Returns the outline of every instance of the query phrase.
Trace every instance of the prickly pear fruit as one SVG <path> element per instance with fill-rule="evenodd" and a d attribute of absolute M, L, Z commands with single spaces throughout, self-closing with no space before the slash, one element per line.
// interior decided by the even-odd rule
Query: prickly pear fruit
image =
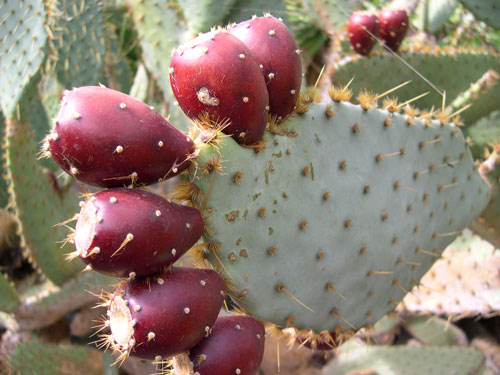
<path fill-rule="evenodd" d="M 388 9 L 390 8 L 381 10 L 379 15 L 380 31 L 380 38 L 384 41 L 385 45 L 394 51 L 397 51 L 407 32 L 409 25 L 408 16 L 405 10 Z"/>
<path fill-rule="evenodd" d="M 247 47 L 251 50 L 260 66 L 265 79 L 269 96 L 270 113 L 280 119 L 284 118 L 293 111 L 300 90 L 302 74 L 300 51 L 291 32 L 282 21 L 269 15 L 262 17 L 255 17 L 250 20 L 228 27 L 228 32 L 244 42 Z"/>
<path fill-rule="evenodd" d="M 132 97 L 117 91 L 103 87 L 87 86 L 64 92 L 59 113 L 55 121 L 55 128 L 46 138 L 43 148 L 63 169 L 81 181 L 95 186 L 108 187 L 124 186 L 133 183 L 141 185 L 155 183 L 161 180 L 175 176 L 188 167 L 190 154 L 194 151 L 192 140 L 175 128 L 151 107 Z"/>
<path fill-rule="evenodd" d="M 222 304 L 225 287 L 224 281 L 216 271 L 204 269 L 181 268 L 175 267 L 165 273 L 145 278 L 131 280 L 123 284 L 112 295 L 108 309 L 109 325 L 112 333 L 106 339 L 112 348 L 122 353 L 123 359 L 130 354 L 142 358 L 160 360 L 183 352 L 190 349 L 208 335 L 216 319 Z"/>
<path fill-rule="evenodd" d="M 266 84 L 256 60 L 252 53 L 238 38 L 223 31 L 214 31 L 200 36 L 191 41 L 188 46 L 181 46 L 173 53 L 171 61 L 170 80 L 173 91 L 180 106 L 189 117 L 196 118 L 207 114 L 211 120 L 227 125 L 223 131 L 227 134 L 231 134 L 238 143 L 249 144 L 259 141 L 262 137 L 266 126 L 269 102 Z"/>
<path fill-rule="evenodd" d="M 359 11 L 352 14 L 348 22 L 348 34 L 351 45 L 358 54 L 367 55 L 376 43 L 376 39 L 371 35 L 378 36 L 379 34 L 380 26 L 378 17 L 374 14 L 363 11 Z"/>
<path fill-rule="evenodd" d="M 200 212 L 195 208 L 177 205 L 149 192 L 137 189 L 120 189 L 102 191 L 90 197 L 83 205 L 77 220 L 74 238 L 76 250 L 70 256 L 78 256 L 95 270 L 105 274 L 118 277 L 143 276 L 159 272 L 173 263 L 198 241 L 204 229 L 203 219 Z"/>
<path fill-rule="evenodd" d="M 202 341 L 190 351 L 189 357 L 193 363 L 193 369 L 201 375 L 253 375 L 257 372 L 263 357 L 265 337 L 265 332 L 264 327 L 260 321 L 248 315 L 240 315 L 236 316 L 222 316 L 217 319 L 210 335 Z"/>

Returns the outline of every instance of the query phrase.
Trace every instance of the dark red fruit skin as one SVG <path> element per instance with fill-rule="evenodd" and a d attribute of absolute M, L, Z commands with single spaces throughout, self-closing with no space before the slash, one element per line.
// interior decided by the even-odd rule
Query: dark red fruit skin
<path fill-rule="evenodd" d="M 137 189 L 129 189 L 117 188 L 99 192 L 88 199 L 82 209 L 77 222 L 75 232 L 75 245 L 81 259 L 96 271 L 116 277 L 129 277 L 130 273 L 140 276 L 153 274 L 161 271 L 181 257 L 184 253 L 196 243 L 203 233 L 204 225 L 201 213 L 195 208 L 177 205 L 149 192 Z M 117 252 L 129 233 L 133 234 L 133 239 Z M 95 229 L 89 233 L 87 225 L 93 225 Z M 99 252 L 92 251 L 95 247 L 99 247 Z M 175 256 L 171 249 L 175 249 Z M 85 252 L 92 255 L 85 256 Z"/>
<path fill-rule="evenodd" d="M 231 134 L 237 142 L 245 144 L 255 143 L 262 138 L 266 125 L 269 106 L 269 99 L 265 82 L 256 59 L 248 48 L 237 38 L 223 31 L 219 31 L 201 35 L 190 42 L 189 46 L 179 48 L 172 54 L 171 65 L 170 82 L 177 101 L 188 117 L 195 118 L 207 112 L 212 120 L 220 122 L 227 120 L 231 123 L 223 131 L 227 134 Z M 205 100 L 200 93 L 205 93 L 209 97 Z"/>
<path fill-rule="evenodd" d="M 194 371 L 202 375 L 254 375 L 258 370 L 263 357 L 265 338 L 265 331 L 261 322 L 251 316 L 245 315 L 237 316 L 221 316 L 216 321 L 211 334 L 190 351 L 189 356 L 194 365 Z"/>
<path fill-rule="evenodd" d="M 380 31 L 380 37 L 384 42 L 387 47 L 394 51 L 397 51 L 407 32 L 409 25 L 408 15 L 405 10 L 384 9 L 379 13 Z"/>
<path fill-rule="evenodd" d="M 339 344 L 336 339 L 336 333 L 333 331 L 329 332 L 329 336 L 322 333 L 319 334 L 322 336 L 322 340 L 318 341 L 314 341 L 310 340 L 307 336 L 303 336 L 297 335 L 296 342 L 301 346 L 303 346 L 312 350 L 318 350 L 322 351 L 335 349 Z"/>
<path fill-rule="evenodd" d="M 122 298 L 128 301 L 128 306 L 135 321 L 133 337 L 135 341 L 131 354 L 144 359 L 153 359 L 160 355 L 164 358 L 176 355 L 190 349 L 203 339 L 216 320 L 222 305 L 225 288 L 225 284 L 222 278 L 216 271 L 205 269 L 182 268 L 174 267 L 171 270 L 155 277 L 136 279 L 128 282 L 124 289 L 125 293 Z M 155 334 L 154 339 L 148 340 L 148 335 L 151 331 Z M 134 308 L 137 304 L 141 309 Z M 157 282 L 161 279 L 162 283 Z"/>
<path fill-rule="evenodd" d="M 256 17 L 250 20 L 228 27 L 228 32 L 244 42 L 247 47 L 251 50 L 261 67 L 266 83 L 269 95 L 270 113 L 280 118 L 284 118 L 292 112 L 300 91 L 302 75 L 302 67 L 299 49 L 291 32 L 283 22 L 272 16 L 268 15 L 263 17 Z"/>
<path fill-rule="evenodd" d="M 380 27 L 378 18 L 376 15 L 362 11 L 358 12 L 354 12 L 351 16 L 348 23 L 348 34 L 351 45 L 358 54 L 367 55 L 376 43 L 376 41 L 366 30 L 378 38 Z"/>
<path fill-rule="evenodd" d="M 117 187 L 129 185 L 133 182 L 141 185 L 155 183 L 160 179 L 174 177 L 189 166 L 188 156 L 194 151 L 193 141 L 170 124 L 157 112 L 151 107 L 132 97 L 117 91 L 103 87 L 87 86 L 64 92 L 59 113 L 55 121 L 55 130 L 47 137 L 48 149 L 52 157 L 62 169 L 71 174 L 80 181 L 96 186 L 105 187 Z"/>

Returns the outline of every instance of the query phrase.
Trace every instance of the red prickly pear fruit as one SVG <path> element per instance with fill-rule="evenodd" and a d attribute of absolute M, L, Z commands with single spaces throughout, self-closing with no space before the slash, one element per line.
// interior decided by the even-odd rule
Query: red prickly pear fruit
<path fill-rule="evenodd" d="M 224 299 L 225 284 L 222 278 L 216 271 L 205 269 L 182 268 L 174 267 L 170 270 L 158 275 L 145 278 L 130 280 L 119 287 L 113 294 L 109 302 L 108 313 L 108 323 L 112 333 L 105 339 L 113 348 L 121 353 L 123 358 L 129 355 L 133 355 L 145 359 L 153 359 L 158 361 L 181 353 L 192 348 L 210 333 L 211 328 L 216 320 Z"/>
<path fill-rule="evenodd" d="M 198 241 L 205 229 L 201 213 L 195 208 L 174 204 L 152 193 L 137 189 L 118 188 L 102 191 L 90 197 L 82 206 L 76 225 L 74 239 L 76 250 L 70 257 L 78 256 L 94 270 L 111 276 L 122 277 L 144 276 L 159 272 L 173 263 Z"/>
<path fill-rule="evenodd" d="M 265 79 L 269 96 L 270 113 L 280 120 L 284 118 L 292 112 L 300 92 L 302 73 L 302 67 L 299 49 L 291 32 L 282 21 L 270 15 L 262 17 L 255 17 L 250 20 L 228 27 L 228 32 L 244 42 L 247 47 L 251 50 L 260 66 Z"/>
<path fill-rule="evenodd" d="M 193 364 L 193 370 L 201 375 L 253 375 L 257 372 L 263 357 L 265 338 L 265 329 L 261 322 L 251 316 L 245 315 L 240 315 L 236 316 L 222 316 L 217 319 L 210 335 L 202 341 L 190 351 L 189 356 Z"/>
<path fill-rule="evenodd" d="M 223 31 L 216 31 L 201 35 L 190 42 L 188 46 L 181 46 L 173 53 L 170 68 L 170 81 L 175 96 L 181 108 L 191 118 L 197 118 L 207 113 L 210 119 L 219 123 L 228 123 L 223 132 L 232 135 L 237 142 L 244 144 L 250 144 L 259 141 L 262 137 L 266 126 L 269 107 L 269 99 L 264 78 L 261 73 L 258 63 L 252 53 L 238 38 Z"/>
<path fill-rule="evenodd" d="M 384 42 L 387 47 L 394 51 L 397 51 L 407 32 L 409 25 L 408 15 L 405 10 L 388 9 L 384 9 L 379 13 L 380 31 L 380 37 Z"/>
<path fill-rule="evenodd" d="M 133 183 L 144 185 L 175 176 L 188 167 L 190 155 L 195 151 L 193 141 L 174 127 L 151 107 L 128 95 L 108 88 L 95 86 L 85 86 L 64 92 L 60 110 L 55 121 L 55 128 L 46 138 L 44 147 L 61 168 L 82 182 L 101 187 L 117 187 L 129 185 Z"/>
<path fill-rule="evenodd" d="M 323 331 L 318 334 L 313 333 L 311 330 L 303 334 L 299 333 L 298 332 L 295 340 L 297 344 L 308 348 L 314 350 L 331 350 L 336 348 L 339 344 L 337 337 L 336 332 L 332 331 Z"/>
<path fill-rule="evenodd" d="M 353 12 L 348 23 L 348 34 L 351 45 L 358 54 L 367 55 L 376 43 L 376 39 L 372 35 L 378 37 L 380 28 L 378 17 L 374 14 L 363 11 Z"/>

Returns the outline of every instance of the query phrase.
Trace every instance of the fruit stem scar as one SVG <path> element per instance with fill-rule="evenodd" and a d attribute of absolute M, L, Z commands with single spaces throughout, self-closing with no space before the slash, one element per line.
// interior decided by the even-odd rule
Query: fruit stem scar
<path fill-rule="evenodd" d="M 209 90 L 205 87 L 201 87 L 197 92 L 197 97 L 200 102 L 207 105 L 214 106 L 218 106 L 219 104 L 219 100 L 216 96 L 211 96 Z"/>

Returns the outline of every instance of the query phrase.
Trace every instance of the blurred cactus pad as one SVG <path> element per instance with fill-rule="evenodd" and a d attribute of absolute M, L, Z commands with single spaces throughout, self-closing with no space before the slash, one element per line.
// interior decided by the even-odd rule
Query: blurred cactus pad
<path fill-rule="evenodd" d="M 500 238 L 500 5 L 497 0 L 368 0 L 200 0 L 0 0 L 0 127 L 2 131 L 0 201 L 0 373 L 44 375 L 91 374 L 149 374 L 167 370 L 129 358 L 111 367 L 118 357 L 94 345 L 96 324 L 109 334 L 106 311 L 94 306 L 118 280 L 89 270 L 81 260 L 66 261 L 65 255 L 75 250 L 72 238 L 76 216 L 85 197 L 98 191 L 63 172 L 51 159 L 41 159 L 40 142 L 53 129 L 63 91 L 74 87 L 102 85 L 131 95 L 151 106 L 187 136 L 192 137 L 197 148 L 189 168 L 177 179 L 145 187 L 178 203 L 199 208 L 206 223 L 203 238 L 177 264 L 213 268 L 223 276 L 229 291 L 226 308 L 256 316 L 266 324 L 267 336 L 275 338 L 272 349 L 266 348 L 262 375 L 278 372 L 280 349 L 286 359 L 303 336 L 301 351 L 319 337 L 331 337 L 335 346 L 355 336 L 337 352 L 325 352 L 320 362 L 314 351 L 296 367 L 302 374 L 500 374 L 498 273 Z M 296 39 L 302 61 L 302 88 L 293 113 L 279 123 L 269 116 L 263 140 L 244 147 L 222 133 L 206 132 L 206 121 L 187 118 L 172 93 L 169 76 L 172 51 L 202 33 L 269 13 L 282 19 Z M 387 6 L 408 12 L 409 30 L 396 54 L 376 38 L 375 47 L 365 56 L 358 56 L 350 45 L 346 24 L 353 12 L 364 11 L 377 14 Z M 387 321 L 389 315 L 391 329 L 380 329 Z M 443 339 L 454 333 L 460 340 Z M 427 319 L 439 322 L 428 327 Z"/>

